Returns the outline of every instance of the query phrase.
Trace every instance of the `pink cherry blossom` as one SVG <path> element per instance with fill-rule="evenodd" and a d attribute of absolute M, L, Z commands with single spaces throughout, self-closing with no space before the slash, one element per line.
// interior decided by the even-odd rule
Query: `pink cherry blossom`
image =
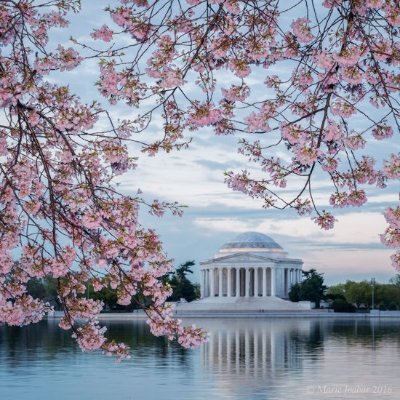
<path fill-rule="evenodd" d="M 318 52 L 315 57 L 316 62 L 318 67 L 325 70 L 330 70 L 333 66 L 335 63 L 333 59 L 332 55 L 326 52 L 322 51 L 323 52 Z"/>
<path fill-rule="evenodd" d="M 286 139 L 291 144 L 303 143 L 305 140 L 306 134 L 304 131 L 299 125 L 294 124 L 292 125 L 285 125 L 281 128 L 282 138 Z"/>
<path fill-rule="evenodd" d="M 339 125 L 332 123 L 333 124 L 329 124 L 325 130 L 324 139 L 326 141 L 340 141 L 340 140 L 342 137 L 342 133 Z"/>
<path fill-rule="evenodd" d="M 255 114 L 257 113 L 252 113 L 246 117 L 245 122 L 248 126 L 248 131 L 250 132 L 263 131 L 267 132 L 271 130 L 267 122 L 267 118 L 265 117 L 263 113 Z"/>
<path fill-rule="evenodd" d="M 238 77 L 240 78 L 244 78 L 248 76 L 251 72 L 251 70 L 250 66 L 246 63 L 240 60 L 234 60 L 230 62 L 229 61 L 228 66 L 233 73 Z"/>
<path fill-rule="evenodd" d="M 345 146 L 353 150 L 358 150 L 356 149 L 364 148 L 366 142 L 362 135 L 356 133 L 344 139 Z"/>
<path fill-rule="evenodd" d="M 250 89 L 247 85 L 235 86 L 237 85 L 233 85 L 228 89 L 222 88 L 221 90 L 224 97 L 226 99 L 233 102 L 236 101 L 243 101 L 248 97 L 250 93 Z"/>
<path fill-rule="evenodd" d="M 354 67 L 358 62 L 359 61 L 362 54 L 360 48 L 350 47 L 345 50 L 346 51 L 341 51 L 341 52 L 337 54 L 333 54 L 333 56 L 334 60 L 338 62 L 341 66 L 346 67 Z"/>
<path fill-rule="evenodd" d="M 349 83 L 353 85 L 357 85 L 362 83 L 363 79 L 363 75 L 361 71 L 358 67 L 354 66 L 350 66 L 352 67 L 345 67 L 341 69 L 341 76 L 344 81 Z"/>
<path fill-rule="evenodd" d="M 317 217 L 313 218 L 314 222 L 319 225 L 322 229 L 327 230 L 333 229 L 336 219 L 330 213 L 323 211 L 323 213 Z"/>
<path fill-rule="evenodd" d="M 91 35 L 94 39 L 98 40 L 102 40 L 106 42 L 110 42 L 113 38 L 113 32 L 107 25 L 103 25 L 102 27 L 94 31 Z"/>
<path fill-rule="evenodd" d="M 332 172 L 336 170 L 338 166 L 338 161 L 335 159 L 331 157 L 327 157 L 322 160 L 321 165 L 322 169 L 327 172 Z"/>
<path fill-rule="evenodd" d="M 372 129 L 372 134 L 375 139 L 380 140 L 389 138 L 393 136 L 393 130 L 391 126 L 381 124 Z"/>
<path fill-rule="evenodd" d="M 297 161 L 304 165 L 308 165 L 309 166 L 313 164 L 321 154 L 321 150 L 311 147 L 302 145 L 298 143 L 295 147 L 295 153 Z"/>
<path fill-rule="evenodd" d="M 302 43 L 306 43 L 312 41 L 315 37 L 312 33 L 309 24 L 311 21 L 306 18 L 298 18 L 298 19 L 294 21 L 291 25 L 291 29 L 292 28 L 294 33 L 297 37 L 298 41 Z"/>
<path fill-rule="evenodd" d="M 384 166 L 384 171 L 389 178 L 394 179 L 399 179 L 400 177 L 400 154 L 396 155 L 397 154 L 392 154 L 389 160 L 385 161 Z"/>
<path fill-rule="evenodd" d="M 187 119 L 188 124 L 193 125 L 197 127 L 201 127 L 216 124 L 221 118 L 221 112 L 217 109 L 211 104 L 204 103 L 205 104 L 196 105 L 194 109 Z"/>

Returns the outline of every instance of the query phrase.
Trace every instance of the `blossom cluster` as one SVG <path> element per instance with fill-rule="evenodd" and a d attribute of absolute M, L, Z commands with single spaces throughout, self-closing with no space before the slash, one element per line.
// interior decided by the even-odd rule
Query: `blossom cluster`
<path fill-rule="evenodd" d="M 384 214 L 387 222 L 389 225 L 381 236 L 382 243 L 389 247 L 400 248 L 400 205 L 395 208 L 388 207 Z M 393 267 L 398 271 L 400 271 L 400 250 L 397 250 L 395 254 L 393 254 L 391 258 Z"/>
<path fill-rule="evenodd" d="M 50 28 L 68 26 L 68 12 L 79 11 L 80 0 L 43 3 L 38 1 L 0 2 L 0 107 L 4 116 L 0 134 L 0 322 L 20 326 L 40 321 L 52 309 L 49 305 L 28 295 L 28 284 L 33 279 L 53 278 L 57 280 L 59 303 L 65 313 L 59 324 L 62 329 L 70 330 L 83 351 L 103 350 L 104 354 L 127 358 L 130 348 L 107 337 L 97 318 L 103 307 L 103 303 L 85 297 L 87 286 L 93 284 L 96 291 L 107 287 L 116 291 L 120 305 L 130 304 L 134 298 L 144 308 L 151 306 L 152 313 L 158 314 L 157 323 L 160 331 L 188 346 L 202 343 L 204 334 L 201 329 L 186 330 L 172 316 L 172 311 L 163 304 L 171 293 L 161 278 L 171 270 L 172 266 L 155 231 L 143 228 L 139 220 L 139 207 L 147 207 L 150 213 L 161 216 L 169 209 L 174 215 L 182 212 L 178 204 L 155 201 L 149 204 L 139 196 L 126 196 L 118 192 L 114 177 L 136 167 L 136 158 L 129 155 L 127 142 L 136 130 L 133 121 L 111 119 L 110 114 L 95 101 L 86 105 L 66 86 L 55 84 L 54 73 L 67 74 L 87 60 L 75 42 L 71 48 L 66 45 L 49 46 Z M 147 85 L 140 85 L 139 78 L 117 70 L 116 63 L 102 59 L 99 84 L 100 93 L 112 104 L 123 98 L 131 105 L 136 105 Z M 114 30 L 104 26 L 92 33 L 93 39 L 109 42 L 114 38 Z M 138 19 L 130 30 L 132 36 L 145 38 Z M 115 23 L 128 24 L 129 12 L 114 15 Z M 163 78 L 165 88 L 177 84 L 171 74 Z M 99 121 L 109 120 L 109 126 Z"/>
<path fill-rule="evenodd" d="M 292 208 L 302 215 L 306 212 L 322 229 L 332 229 L 335 221 L 332 211 L 320 209 L 312 194 L 312 181 L 315 173 L 324 173 L 333 185 L 329 201 L 332 207 L 362 206 L 368 200 L 368 185 L 384 188 L 389 180 L 399 178 L 399 155 L 392 154 L 379 166 L 372 157 L 361 154 L 370 141 L 390 139 L 399 129 L 399 108 L 396 96 L 400 89 L 398 69 L 400 62 L 400 45 L 398 33 L 400 17 L 398 2 L 393 0 L 354 2 L 327 0 L 322 2 L 320 19 L 310 13 L 306 2 L 252 2 L 187 0 L 187 9 L 176 1 L 168 2 L 170 13 L 164 13 L 167 0 L 153 3 L 120 1 L 118 6 L 110 9 L 111 16 L 122 31 L 135 39 L 130 49 L 135 56 L 118 54 L 124 60 L 119 73 L 130 72 L 144 88 L 143 99 L 153 98 L 163 112 L 165 136 L 170 144 L 168 152 L 183 133 L 179 126 L 193 132 L 206 127 L 218 134 L 239 134 L 239 152 L 257 165 L 264 175 L 255 177 L 247 171 L 238 172 L 228 171 L 226 181 L 231 188 L 264 200 L 264 207 Z M 292 179 L 303 184 L 296 195 L 282 195 L 283 190 Z M 273 147 L 289 156 L 278 159 L 270 153 Z M 132 35 L 139 23 L 143 34 L 138 36 Z M 163 147 L 158 144 L 151 148 L 151 155 Z M 142 62 L 147 65 L 146 76 L 142 74 Z M 371 105 L 380 111 L 370 113 Z M 289 26 L 283 25 L 282 20 L 290 20 Z M 260 84 L 260 76 L 264 76 L 264 84 Z M 246 134 L 257 136 L 253 141 Z M 144 42 L 149 46 L 142 52 Z M 172 109 L 164 106 L 173 103 Z"/>

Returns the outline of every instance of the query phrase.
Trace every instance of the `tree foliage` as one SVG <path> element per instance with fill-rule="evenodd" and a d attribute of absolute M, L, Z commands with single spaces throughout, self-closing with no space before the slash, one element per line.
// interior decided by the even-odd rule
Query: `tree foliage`
<path fill-rule="evenodd" d="M 350 303 L 343 298 L 335 298 L 332 303 L 331 305 L 332 309 L 336 312 L 354 312 L 355 310 L 355 306 Z"/>
<path fill-rule="evenodd" d="M 32 297 L 40 299 L 51 304 L 55 307 L 57 307 L 57 296 L 58 298 L 57 289 L 57 280 L 51 277 L 47 276 L 47 277 L 41 279 L 35 278 L 37 279 L 32 279 L 28 282 L 27 287 L 28 292 Z"/>
<path fill-rule="evenodd" d="M 226 173 L 227 184 L 233 189 L 264 200 L 264 207 L 293 208 L 300 214 L 310 214 L 317 224 L 324 229 L 333 228 L 335 217 L 331 212 L 320 208 L 313 195 L 312 186 L 315 175 L 325 176 L 332 186 L 330 202 L 333 207 L 360 206 L 367 201 L 367 189 L 370 185 L 382 188 L 391 180 L 400 178 L 400 156 L 389 151 L 380 163 L 361 150 L 372 141 L 389 140 L 399 133 L 399 74 L 400 54 L 399 35 L 400 16 L 398 0 L 326 0 L 317 5 L 310 1 L 164 0 L 114 0 L 108 9 L 109 23 L 92 31 L 90 41 L 57 44 L 51 41 L 52 28 L 68 28 L 70 15 L 80 11 L 80 0 L 5 0 L 0 3 L 0 220 L 0 321 L 12 325 L 23 325 L 39 321 L 51 309 L 47 303 L 28 293 L 29 281 L 50 277 L 56 279 L 58 298 L 65 314 L 59 327 L 70 330 L 84 351 L 99 349 L 123 357 L 127 355 L 127 347 L 106 338 L 97 320 L 102 304 L 83 295 L 90 281 L 95 291 L 114 290 L 121 305 L 130 304 L 134 295 L 148 314 L 151 332 L 177 339 L 183 346 L 194 347 L 205 340 L 205 332 L 194 327 L 183 327 L 164 304 L 172 292 L 162 279 L 173 268 L 155 231 L 141 226 L 138 211 L 144 208 L 158 217 L 168 210 L 180 215 L 178 204 L 144 200 L 139 190 L 130 195 L 118 192 L 115 178 L 136 166 L 139 151 L 151 155 L 161 150 L 183 149 L 191 141 L 188 133 L 210 128 L 218 135 L 239 134 L 239 150 L 260 168 L 259 176 L 250 175 L 248 171 Z M 76 78 L 68 72 L 87 65 L 97 59 L 99 67 L 97 86 L 100 96 L 85 104 L 68 86 L 57 83 L 61 72 L 66 81 Z M 400 207 L 394 205 L 384 212 L 389 225 L 382 237 L 383 244 L 394 247 L 400 244 Z M 114 117 L 113 107 L 122 104 L 139 109 L 140 116 L 121 120 Z M 154 120 L 163 122 L 161 135 L 149 138 L 145 133 Z M 400 255 L 398 251 L 392 258 L 394 267 L 400 266 Z"/>
<path fill-rule="evenodd" d="M 400 274 L 396 274 L 395 276 L 390 279 L 389 283 L 395 285 L 400 286 Z"/>
<path fill-rule="evenodd" d="M 312 269 L 308 271 L 302 271 L 304 278 L 301 282 L 293 285 L 292 286 L 289 292 L 289 299 L 292 301 L 310 301 L 315 303 L 316 308 L 319 308 L 321 300 L 324 299 L 324 295 L 327 288 L 324 284 L 324 279 L 322 273 L 318 273 L 315 269 Z"/>
<path fill-rule="evenodd" d="M 189 268 L 195 265 L 195 261 L 187 261 L 179 266 L 174 273 L 171 273 L 167 281 L 172 289 L 172 295 L 167 299 L 170 301 L 178 301 L 184 299 L 189 302 L 194 300 L 199 297 L 198 289 L 196 285 L 191 282 L 185 275 L 190 274 L 194 272 Z"/>
<path fill-rule="evenodd" d="M 397 276 L 392 278 L 388 284 L 378 283 L 374 283 L 374 285 L 370 282 L 365 280 L 360 282 L 357 282 L 349 280 L 342 284 L 330 286 L 327 291 L 327 297 L 332 297 L 338 294 L 342 295 L 347 302 L 359 308 L 372 308 L 372 295 L 374 290 L 374 307 L 384 310 L 391 310 L 400 309 L 400 286 L 393 282 L 397 282 Z"/>
<path fill-rule="evenodd" d="M 105 287 L 100 290 L 95 290 L 93 284 L 89 281 L 87 284 L 84 294 L 81 296 L 87 298 L 102 302 L 103 306 L 103 311 L 124 312 L 129 312 L 135 309 L 141 308 L 139 299 L 135 296 L 133 296 L 130 304 L 122 305 L 118 303 L 118 295 L 116 291 L 108 287 Z M 55 310 L 60 311 L 62 308 L 58 296 L 58 284 L 57 279 L 48 277 L 41 279 L 32 279 L 28 282 L 27 289 L 29 295 L 50 304 Z"/>
<path fill-rule="evenodd" d="M 366 281 L 355 283 L 356 282 L 347 281 L 345 285 L 345 295 L 347 302 L 355 304 L 359 309 L 363 305 L 366 307 L 370 307 L 372 299 L 372 290 L 370 282 Z"/>

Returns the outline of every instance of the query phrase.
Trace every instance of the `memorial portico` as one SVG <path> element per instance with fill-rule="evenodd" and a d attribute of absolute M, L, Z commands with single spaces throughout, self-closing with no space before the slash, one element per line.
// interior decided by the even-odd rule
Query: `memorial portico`
<path fill-rule="evenodd" d="M 302 310 L 311 308 L 309 302 L 294 303 L 287 300 L 292 285 L 302 281 L 302 267 L 303 263 L 301 259 L 289 258 L 287 254 L 278 243 L 268 236 L 257 232 L 247 232 L 241 234 L 221 247 L 212 259 L 200 262 L 200 277 L 201 299 L 190 303 L 177 305 L 177 312 L 206 312 L 218 311 L 235 312 L 271 310 Z"/>
<path fill-rule="evenodd" d="M 200 263 L 202 298 L 211 297 L 265 297 L 274 296 L 286 299 L 292 285 L 301 281 L 301 270 L 303 262 L 298 259 L 290 259 L 279 244 L 266 235 L 254 232 L 247 232 L 237 236 L 233 241 L 223 245 L 214 258 Z"/>

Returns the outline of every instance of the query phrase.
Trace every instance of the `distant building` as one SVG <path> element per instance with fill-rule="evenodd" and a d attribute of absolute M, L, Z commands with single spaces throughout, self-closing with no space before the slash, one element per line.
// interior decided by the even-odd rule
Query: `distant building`
<path fill-rule="evenodd" d="M 239 235 L 233 240 L 223 245 L 213 259 L 201 262 L 201 297 L 264 297 L 273 296 L 287 299 L 291 285 L 301 282 L 302 260 L 288 258 L 281 246 L 268 236 L 255 232 L 247 232 Z"/>
<path fill-rule="evenodd" d="M 310 309 L 310 302 L 295 303 L 287 301 L 289 292 L 292 285 L 301 281 L 303 260 L 290 258 L 281 246 L 268 236 L 255 232 L 246 232 L 239 235 L 231 241 L 223 245 L 212 259 L 200 262 L 201 281 L 200 279 L 201 295 L 200 300 L 178 306 L 178 311 L 210 311 L 214 310 L 223 311 L 250 311 L 273 310 L 299 310 Z"/>

